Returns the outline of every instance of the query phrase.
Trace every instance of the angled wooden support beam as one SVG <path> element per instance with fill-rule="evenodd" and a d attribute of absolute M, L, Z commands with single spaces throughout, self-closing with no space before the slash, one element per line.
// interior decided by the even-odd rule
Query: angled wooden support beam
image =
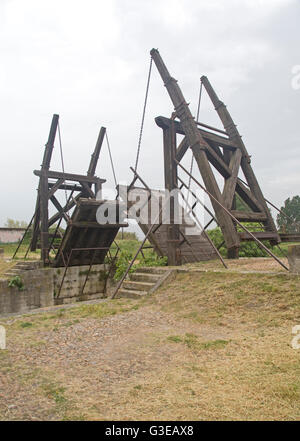
<path fill-rule="evenodd" d="M 183 157 L 188 149 L 189 147 L 189 143 L 186 137 L 184 137 L 177 148 L 176 153 L 176 159 L 180 162 Z"/>
<path fill-rule="evenodd" d="M 81 196 L 79 193 L 75 198 L 73 198 L 63 207 L 63 211 L 66 213 L 74 207 Z M 61 212 L 54 214 L 49 220 L 48 224 L 48 228 L 49 228 L 61 218 Z"/>
<path fill-rule="evenodd" d="M 231 116 L 225 105 L 218 97 L 206 76 L 202 76 L 201 81 L 205 88 L 222 122 L 224 128 L 232 142 L 240 149 L 242 153 L 241 166 L 249 186 L 255 197 L 259 202 L 267 216 L 267 221 L 264 223 L 267 229 L 277 234 L 277 239 L 271 242 L 274 244 L 279 243 L 280 239 L 274 222 L 270 212 L 269 211 L 262 192 L 252 168 L 249 155 L 243 141 Z"/>
<path fill-rule="evenodd" d="M 54 144 L 55 139 L 58 125 L 59 117 L 59 115 L 55 114 L 53 116 L 49 134 L 48 140 L 45 147 L 43 160 L 42 163 L 42 169 L 44 169 L 49 170 Z"/>
<path fill-rule="evenodd" d="M 232 156 L 230 160 L 229 167 L 232 173 L 230 177 L 226 179 L 224 186 L 223 192 L 224 204 L 228 209 L 232 208 L 233 201 L 236 189 L 238 173 L 239 171 L 241 159 L 242 155 L 241 150 L 237 149 L 232 155 Z"/>
<path fill-rule="evenodd" d="M 61 205 L 57 199 L 53 194 L 50 199 L 53 204 L 58 211 L 59 213 L 59 217 L 63 216 L 67 223 L 70 219 L 69 217 L 66 213 L 64 209 Z"/>
<path fill-rule="evenodd" d="M 211 202 L 222 229 L 225 240 L 228 248 L 238 248 L 240 241 L 234 225 L 231 219 L 220 207 L 215 201 L 223 202 L 222 196 L 206 155 L 205 150 L 210 151 L 220 159 L 213 150 L 203 138 L 191 113 L 183 95 L 175 79 L 171 77 L 159 53 L 156 49 L 152 49 L 150 53 L 163 80 L 166 88 L 174 106 L 177 115 L 181 122 L 184 133 L 188 140 L 196 160 L 206 188 L 209 189 Z"/>
<path fill-rule="evenodd" d="M 61 179 L 58 179 L 56 183 L 52 186 L 48 193 L 48 199 L 50 199 L 52 195 L 54 195 L 55 192 L 60 188 L 62 187 L 60 186 L 64 183 L 64 179 L 63 178 L 59 178 Z M 48 184 L 48 189 L 49 187 L 49 182 Z"/>

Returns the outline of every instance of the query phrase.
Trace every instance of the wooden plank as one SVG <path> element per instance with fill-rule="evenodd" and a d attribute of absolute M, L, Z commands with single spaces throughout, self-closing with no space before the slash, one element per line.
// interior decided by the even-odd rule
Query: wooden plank
<path fill-rule="evenodd" d="M 67 190 L 81 192 L 83 191 L 83 189 L 80 185 L 72 184 L 61 184 L 58 189 L 61 190 Z M 55 184 L 56 183 L 50 182 L 48 182 L 48 186 L 49 190 L 52 189 Z"/>
<path fill-rule="evenodd" d="M 176 156 L 176 135 L 174 123 L 172 119 L 170 126 L 163 130 L 164 150 L 164 167 L 165 187 L 167 191 L 171 192 L 177 188 L 177 166 L 174 160 Z M 174 223 L 175 209 L 178 205 L 178 198 L 177 194 L 169 199 L 170 207 L 170 224 L 167 229 L 167 247 L 168 265 L 181 265 L 181 259 L 180 250 L 178 246 L 180 234 L 179 225 Z M 176 196 L 176 202 L 174 199 Z"/>
<path fill-rule="evenodd" d="M 45 176 L 49 179 L 50 178 L 57 179 L 62 178 L 66 180 L 91 183 L 98 183 L 100 182 L 103 183 L 107 181 L 104 179 L 99 178 L 95 176 L 90 176 L 75 174 L 61 172 L 57 171 L 45 170 L 34 170 L 35 175 L 40 177 L 44 175 Z"/>
<path fill-rule="evenodd" d="M 266 216 L 265 213 L 261 212 L 248 212 L 233 210 L 231 210 L 232 215 L 238 219 L 239 221 L 246 222 L 262 222 L 266 220 Z"/>
<path fill-rule="evenodd" d="M 63 211 L 66 213 L 74 207 L 78 201 L 80 197 L 80 194 L 78 195 L 70 201 L 63 207 Z M 48 226 L 49 228 L 61 218 L 61 214 L 62 213 L 58 212 L 49 219 Z"/>
<path fill-rule="evenodd" d="M 262 240 L 273 240 L 276 238 L 277 234 L 273 233 L 274 232 L 263 231 L 261 232 L 252 232 L 252 233 L 257 239 Z M 243 241 L 253 241 L 253 239 L 250 234 L 249 234 L 245 232 L 239 232 L 240 239 Z"/>
<path fill-rule="evenodd" d="M 224 186 L 223 193 L 224 203 L 225 207 L 230 208 L 231 210 L 236 188 L 238 174 L 240 166 L 242 154 L 240 150 L 236 148 L 236 150 L 232 155 L 231 159 L 230 160 L 229 167 L 231 171 L 231 175 L 230 177 L 226 179 Z"/>
<path fill-rule="evenodd" d="M 280 233 L 280 237 L 282 242 L 300 242 L 300 234 L 286 233 Z"/>

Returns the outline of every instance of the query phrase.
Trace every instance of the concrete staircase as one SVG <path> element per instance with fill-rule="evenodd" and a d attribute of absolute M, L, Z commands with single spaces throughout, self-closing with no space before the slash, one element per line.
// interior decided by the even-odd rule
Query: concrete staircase
<path fill-rule="evenodd" d="M 42 262 L 40 261 L 18 261 L 14 266 L 7 271 L 5 272 L 5 276 L 9 278 L 11 278 L 18 275 L 20 276 L 25 272 L 30 270 L 34 270 L 42 267 Z"/>
<path fill-rule="evenodd" d="M 147 295 L 153 293 L 157 289 L 165 282 L 170 279 L 171 274 L 175 271 L 165 267 L 142 267 L 136 269 L 134 273 L 129 274 L 129 278 L 124 281 L 115 298 L 128 298 L 139 299 Z"/>

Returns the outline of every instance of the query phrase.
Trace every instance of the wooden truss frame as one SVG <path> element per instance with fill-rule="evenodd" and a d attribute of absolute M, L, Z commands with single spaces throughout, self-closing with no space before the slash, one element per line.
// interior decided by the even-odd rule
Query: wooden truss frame
<path fill-rule="evenodd" d="M 29 249 L 33 251 L 40 247 L 41 249 L 41 258 L 44 265 L 49 265 L 49 253 L 51 248 L 54 249 L 54 239 L 60 236 L 59 231 L 59 227 L 63 219 L 68 223 L 70 222 L 70 217 L 69 213 L 81 198 L 87 198 L 96 199 L 96 195 L 102 188 L 102 184 L 107 181 L 96 176 L 95 175 L 96 168 L 104 138 L 106 131 L 105 127 L 101 127 L 95 148 L 91 158 L 88 170 L 86 175 L 82 175 L 50 170 L 50 166 L 56 134 L 59 127 L 59 115 L 54 114 L 52 120 L 48 140 L 46 144 L 42 164 L 40 170 L 34 170 L 34 174 L 39 177 L 38 193 L 36 202 L 35 211 L 27 230 L 33 225 L 32 236 Z M 58 190 L 70 190 L 71 194 L 63 207 L 55 195 Z M 49 201 L 54 205 L 56 211 L 49 219 Z M 49 228 L 57 223 L 56 230 L 52 236 L 49 232 Z M 18 252 L 19 246 L 14 255 Z"/>
<path fill-rule="evenodd" d="M 279 244 L 281 240 L 251 165 L 251 160 L 240 135 L 224 103 L 220 101 L 207 78 L 203 76 L 201 80 L 222 122 L 224 130 L 220 130 L 205 124 L 196 122 L 191 113 L 177 82 L 169 73 L 157 49 L 152 49 L 151 54 L 175 108 L 175 113 L 172 118 L 158 117 L 156 121 L 157 125 L 163 129 L 165 173 L 165 180 L 166 188 L 171 189 L 177 185 L 177 165 L 175 161 L 180 162 L 187 150 L 191 149 L 196 161 L 205 186 L 211 196 L 210 200 L 214 210 L 217 222 L 221 228 L 227 248 L 229 258 L 237 258 L 241 240 L 253 240 L 252 236 L 247 233 L 237 231 L 237 224 L 233 219 L 222 207 L 226 208 L 238 221 L 258 223 L 262 226 L 264 231 L 258 231 L 253 234 L 256 238 L 269 240 L 272 245 Z M 237 211 L 235 205 L 235 197 L 236 193 L 249 208 L 249 211 Z M 213 168 L 224 178 L 224 187 L 222 191 L 219 187 L 214 173 Z M 246 185 L 237 177 L 241 168 L 246 179 Z M 185 135 L 179 146 L 176 142 L 176 134 Z M 175 227 L 172 235 L 176 235 Z"/>

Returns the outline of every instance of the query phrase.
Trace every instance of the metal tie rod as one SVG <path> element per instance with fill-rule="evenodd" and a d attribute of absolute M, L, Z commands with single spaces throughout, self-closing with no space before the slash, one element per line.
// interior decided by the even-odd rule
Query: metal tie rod
<path fill-rule="evenodd" d="M 257 242 L 261 248 L 262 248 L 272 257 L 284 268 L 289 272 L 289 268 L 268 249 L 261 241 L 257 238 L 243 225 L 234 217 L 231 212 L 219 202 L 206 188 L 189 173 L 187 169 L 183 166 L 175 159 L 173 160 L 186 172 L 197 185 L 207 193 L 218 205 L 222 207 L 225 212 L 245 231 L 253 238 L 253 240 Z"/>

